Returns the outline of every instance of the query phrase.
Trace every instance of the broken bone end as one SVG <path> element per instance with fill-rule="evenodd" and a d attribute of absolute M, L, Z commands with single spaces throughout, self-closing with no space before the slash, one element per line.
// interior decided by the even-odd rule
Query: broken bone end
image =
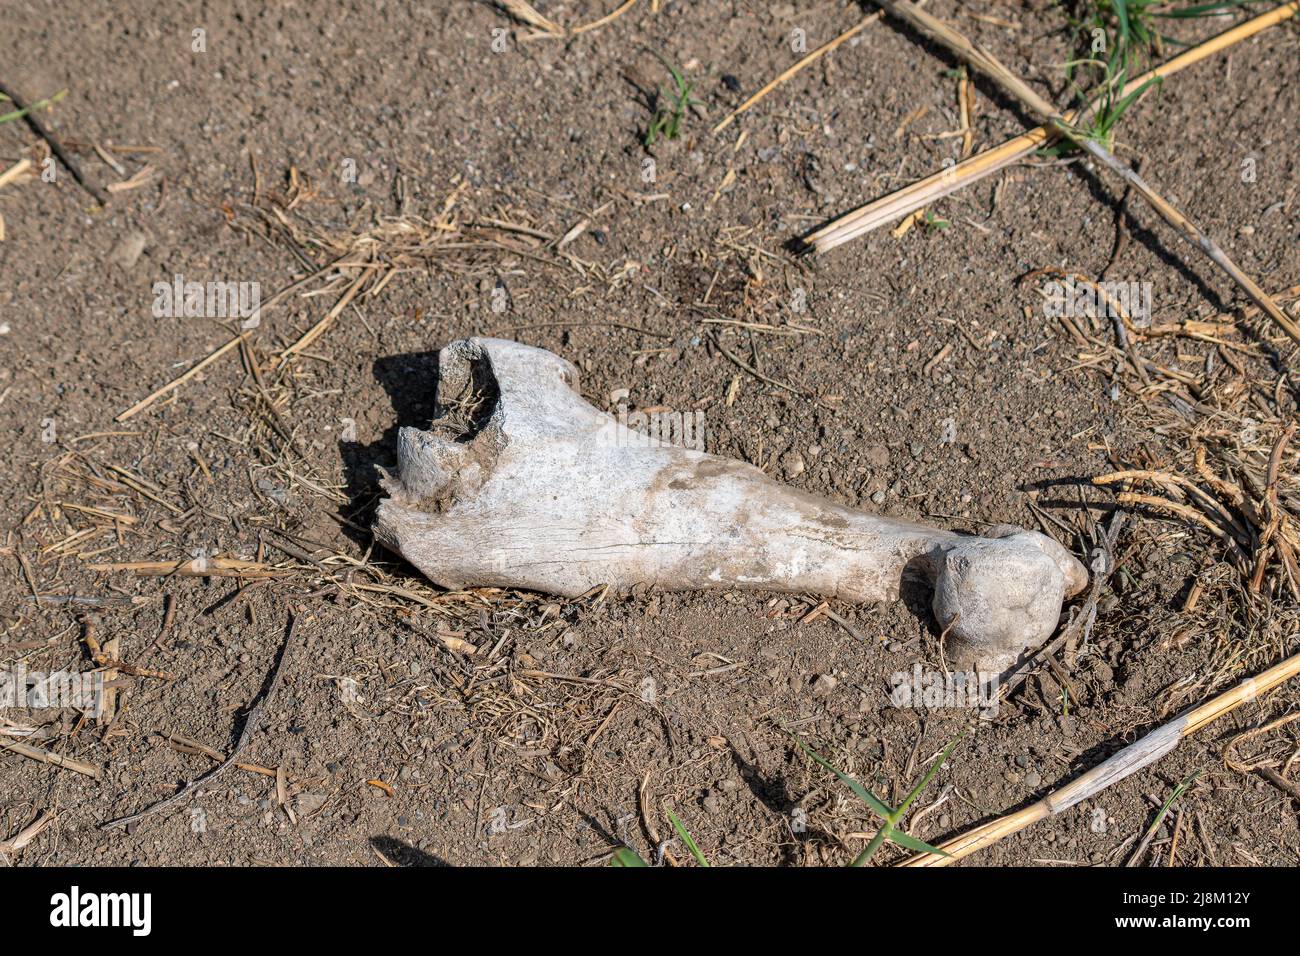
<path fill-rule="evenodd" d="M 1052 539 L 1032 531 L 999 529 L 999 537 L 962 539 L 944 552 L 934 582 L 933 609 L 938 622 L 948 635 L 951 657 L 964 664 L 977 664 L 984 670 L 1000 672 L 1015 663 L 1026 650 L 1040 646 L 1056 629 L 1065 597 L 1086 586 L 1087 576 L 1078 562 Z"/>
<path fill-rule="evenodd" d="M 468 446 L 442 438 L 430 432 L 410 427 L 403 427 L 399 430 L 398 447 L 398 480 L 404 495 L 415 501 L 449 496 L 455 485 L 464 483 L 465 473 L 472 463 Z"/>

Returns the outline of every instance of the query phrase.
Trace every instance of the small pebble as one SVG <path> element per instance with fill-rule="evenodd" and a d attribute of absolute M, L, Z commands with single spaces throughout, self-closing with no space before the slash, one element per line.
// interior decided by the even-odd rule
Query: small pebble
<path fill-rule="evenodd" d="M 327 799 L 327 795 L 322 793 L 305 792 L 298 795 L 295 799 L 295 808 L 298 813 L 304 815 L 312 813 L 318 810 L 323 806 Z"/>
<path fill-rule="evenodd" d="M 827 674 L 821 674 L 816 677 L 812 683 L 812 690 L 814 695 L 821 696 L 828 694 L 835 689 L 838 683 L 837 679 L 831 675 Z"/>
<path fill-rule="evenodd" d="M 114 263 L 124 270 L 129 270 L 136 264 L 147 245 L 147 236 L 142 232 L 136 231 L 129 234 L 119 242 L 113 251 L 111 257 Z"/>

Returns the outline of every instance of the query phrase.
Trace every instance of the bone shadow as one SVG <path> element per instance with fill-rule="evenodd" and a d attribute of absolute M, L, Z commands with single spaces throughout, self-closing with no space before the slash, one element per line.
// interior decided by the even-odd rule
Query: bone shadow
<path fill-rule="evenodd" d="M 398 432 L 401 427 L 427 428 L 435 416 L 438 381 L 438 354 L 437 350 L 392 355 L 379 358 L 373 363 L 372 373 L 387 395 L 393 411 L 392 420 L 379 438 L 370 443 L 340 440 L 338 444 L 346 479 L 345 492 L 349 504 L 340 507 L 339 515 L 346 523 L 342 525 L 344 534 L 364 549 L 376 543 L 370 531 L 377 503 L 384 493 L 379 484 L 378 466 L 395 471 Z"/>

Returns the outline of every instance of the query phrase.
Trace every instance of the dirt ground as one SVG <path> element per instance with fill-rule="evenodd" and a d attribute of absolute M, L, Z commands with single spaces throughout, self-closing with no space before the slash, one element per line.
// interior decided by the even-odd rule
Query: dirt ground
<path fill-rule="evenodd" d="M 9 426 L 0 454 L 0 666 L 40 671 L 109 670 L 116 712 L 95 721 L 68 709 L 0 710 L 0 735 L 88 764 L 98 777 L 0 751 L 0 842 L 49 811 L 55 822 L 8 861 L 29 865 L 599 865 L 622 843 L 653 859 L 679 816 L 714 865 L 845 864 L 876 828 L 870 811 L 796 746 L 796 736 L 888 801 L 900 799 L 949 740 L 968 732 L 908 817 L 911 834 L 935 843 L 1039 798 L 1186 708 L 1299 650 L 1294 585 L 1276 560 L 1252 583 L 1204 522 L 1133 505 L 1090 631 L 1032 673 L 989 720 L 969 709 L 894 707 L 891 674 L 943 668 L 938 629 L 923 599 L 816 614 L 816 596 L 742 592 L 596 594 L 576 601 L 492 589 L 445 594 L 373 542 L 367 529 L 399 425 L 428 425 L 437 348 L 459 337 L 491 334 L 545 347 L 577 364 L 593 405 L 703 412 L 708 447 L 836 502 L 976 533 L 1003 522 L 1046 531 L 1088 562 L 1119 490 L 1090 480 L 1121 468 L 1168 469 L 1197 480 L 1197 446 L 1217 475 L 1258 489 L 1296 404 L 1296 347 L 1139 200 L 1089 164 L 1037 155 L 940 201 L 901 237 L 884 228 L 818 257 L 799 253 L 796 239 L 834 216 L 933 172 L 962 149 L 954 62 L 887 21 L 873 23 L 714 136 L 711 126 L 795 60 L 793 30 L 813 49 L 859 20 L 853 3 L 640 2 L 606 25 L 566 38 L 539 37 L 492 4 L 387 2 L 48 3 L 30 0 L 0 10 L 0 81 L 31 100 L 68 90 L 42 118 L 98 183 L 128 183 L 101 209 L 62 167 L 0 188 L 0 410 Z M 1272 293 L 1300 283 L 1297 28 L 1277 26 L 1172 78 L 1122 120 L 1117 147 Z M 1244 706 L 1117 786 L 970 858 L 991 865 L 1294 865 L 1300 852 L 1299 801 L 1243 763 L 1263 762 L 1294 782 L 1298 723 L 1281 724 L 1222 754 L 1230 740 L 1297 709 L 1295 681 Z M 928 8 L 992 50 L 1055 102 L 1069 98 L 1059 65 L 1072 56 L 1067 11 L 1054 3 L 933 0 Z M 1135 336 L 1133 363 L 1115 349 L 1110 321 L 1079 319 L 1076 332 L 1043 311 L 1041 268 L 1150 284 L 1153 324 L 1182 332 Z M 265 314 L 238 346 L 124 422 L 120 414 L 240 334 L 239 320 L 159 308 L 155 282 L 259 282 Z M 643 146 L 651 90 L 669 79 L 654 50 L 689 76 L 697 103 L 678 138 Z M 176 793 L 232 753 L 286 646 L 282 680 L 231 768 L 190 796 L 125 828 L 99 826 Z M 972 124 L 977 151 L 1033 125 L 987 83 L 977 82 Z M 27 157 L 39 174 L 48 148 L 25 124 L 0 124 L 0 172 Z M 192 576 L 102 566 L 197 559 L 252 561 L 248 569 Z M 534 3 L 566 28 L 601 18 L 614 0 Z M 1272 515 L 1297 506 L 1296 448 L 1281 450 Z M 1170 33 L 1195 42 L 1245 17 L 1170 22 Z M 283 354 L 328 313 L 334 317 L 307 345 Z M 680 839 L 665 846 L 670 861 L 690 865 Z M 908 855 L 889 844 L 876 864 Z"/>

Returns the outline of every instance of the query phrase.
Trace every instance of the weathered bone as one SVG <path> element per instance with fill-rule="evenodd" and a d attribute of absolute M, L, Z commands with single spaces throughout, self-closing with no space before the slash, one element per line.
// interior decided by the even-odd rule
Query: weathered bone
<path fill-rule="evenodd" d="M 400 429 L 398 477 L 382 479 L 390 496 L 378 506 L 376 536 L 442 587 L 492 586 L 525 588 L 573 597 L 604 583 L 621 590 L 639 583 L 675 590 L 723 587 L 811 593 L 855 602 L 895 601 L 906 576 L 931 583 L 936 621 L 948 631 L 952 658 L 999 671 L 1048 638 L 1057 625 L 1063 600 L 1087 585 L 1085 568 L 1056 542 L 1037 532 L 1002 526 L 986 537 L 972 537 L 851 509 L 774 481 L 752 465 L 654 441 L 591 406 L 578 394 L 578 371 L 571 363 L 547 351 L 506 340 L 474 338 L 441 349 L 434 430 Z M 457 411 L 476 402 L 478 411 L 468 421 Z"/>

